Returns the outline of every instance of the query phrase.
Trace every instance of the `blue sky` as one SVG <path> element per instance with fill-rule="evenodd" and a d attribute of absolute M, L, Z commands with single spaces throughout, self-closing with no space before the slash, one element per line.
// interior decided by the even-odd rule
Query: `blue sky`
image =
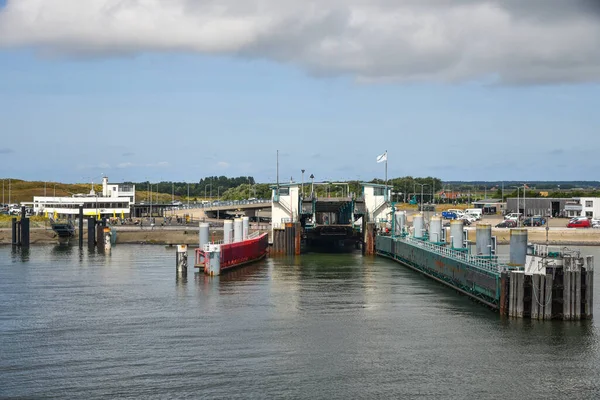
<path fill-rule="evenodd" d="M 573 79 L 550 77 L 541 81 L 525 81 L 491 67 L 488 74 L 477 72 L 460 78 L 432 76 L 405 80 L 406 71 L 390 79 L 374 75 L 373 71 L 352 71 L 340 65 L 329 68 L 325 61 L 289 60 L 268 53 L 242 54 L 238 51 L 191 51 L 184 48 L 156 49 L 144 44 L 140 49 L 103 48 L 92 52 L 67 49 L 61 38 L 49 43 L 28 37 L 0 46 L 0 116 L 3 141 L 0 145 L 0 175 L 13 178 L 75 182 L 89 181 L 103 174 L 114 180 L 195 181 L 208 175 L 253 176 L 260 182 L 275 181 L 276 150 L 280 155 L 280 180 L 300 180 L 301 169 L 321 180 L 371 179 L 384 176 L 384 166 L 375 162 L 376 155 L 388 150 L 388 176 L 435 176 L 445 180 L 598 180 L 599 118 L 597 108 L 600 90 L 596 76 Z M 10 33 L 18 32 L 18 25 L 10 25 Z M 0 29 L 8 23 L 0 17 Z"/>

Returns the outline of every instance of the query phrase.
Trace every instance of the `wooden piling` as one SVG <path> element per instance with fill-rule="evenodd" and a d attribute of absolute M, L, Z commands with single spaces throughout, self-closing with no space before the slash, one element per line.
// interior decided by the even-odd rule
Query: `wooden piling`
<path fill-rule="evenodd" d="M 509 292 L 508 294 L 509 277 L 507 271 L 502 271 L 500 281 L 500 304 L 499 311 L 501 316 L 505 316 L 508 315 L 508 300 Z"/>
<path fill-rule="evenodd" d="M 585 297 L 583 311 L 583 318 L 587 319 L 591 319 L 593 316 L 593 260 L 594 260 L 593 256 L 587 256 L 585 263 L 585 268 L 582 274 L 585 274 Z"/>
<path fill-rule="evenodd" d="M 301 224 L 299 223 L 295 223 L 295 242 L 294 246 L 295 250 L 295 255 L 300 255 L 301 253 L 301 241 L 302 231 Z"/>
<path fill-rule="evenodd" d="M 531 315 L 531 319 L 539 319 L 539 307 L 542 302 L 539 297 L 540 291 L 540 274 L 533 274 L 531 277 L 531 312 L 530 310 Z"/>
<path fill-rule="evenodd" d="M 571 320 L 571 275 L 570 273 L 571 259 L 567 258 L 564 260 L 563 275 L 563 294 L 562 298 L 563 302 L 563 320 Z"/>
<path fill-rule="evenodd" d="M 79 243 L 79 248 L 83 247 L 83 233 L 84 228 L 83 219 L 83 205 L 79 205 L 79 217 L 78 221 L 79 227 L 78 225 L 79 231 L 78 229 Z"/>
<path fill-rule="evenodd" d="M 93 248 L 95 245 L 95 237 L 96 239 L 95 231 L 96 219 L 91 217 L 88 220 L 88 247 Z"/>
<path fill-rule="evenodd" d="M 512 271 L 510 272 L 509 291 L 509 316 L 512 317 L 516 317 L 516 300 L 515 302 L 516 296 L 516 271 Z"/>
<path fill-rule="evenodd" d="M 541 274 L 538 274 L 538 287 L 539 289 L 537 298 L 538 300 L 538 319 L 542 320 L 543 319 L 544 319 L 545 308 L 547 303 L 546 304 L 545 285 L 545 275 Z"/>
<path fill-rule="evenodd" d="M 516 285 L 516 318 L 523 318 L 524 306 L 524 279 L 525 275 L 523 271 L 516 271 L 516 276 L 517 280 Z"/>
<path fill-rule="evenodd" d="M 545 300 L 544 304 L 545 304 L 543 316 L 544 320 L 548 320 L 552 319 L 552 308 L 553 298 L 552 294 L 553 284 L 553 278 L 552 274 L 546 274 L 545 279 Z"/>
<path fill-rule="evenodd" d="M 365 246 L 363 246 L 363 253 L 366 255 L 373 255 L 375 252 L 375 223 L 369 222 L 366 225 L 366 229 L 364 233 L 364 242 Z"/>
<path fill-rule="evenodd" d="M 572 315 L 575 320 L 581 320 L 581 271 L 579 270 L 573 272 L 574 280 L 574 294 L 573 311 Z"/>
<path fill-rule="evenodd" d="M 14 216 L 11 220 L 12 236 L 11 240 L 11 244 L 14 246 L 18 244 L 17 236 L 18 238 L 17 231 L 17 218 L 15 217 Z"/>

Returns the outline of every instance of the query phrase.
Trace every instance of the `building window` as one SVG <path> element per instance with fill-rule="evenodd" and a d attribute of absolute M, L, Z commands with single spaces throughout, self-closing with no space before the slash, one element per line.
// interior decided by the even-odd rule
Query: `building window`
<path fill-rule="evenodd" d="M 287 196 L 291 193 L 289 193 L 289 188 L 287 187 L 283 188 L 280 188 L 279 191 L 279 195 L 282 196 Z"/>
<path fill-rule="evenodd" d="M 585 203 L 585 207 L 593 207 L 593 201 L 591 200 L 586 200 Z"/>
<path fill-rule="evenodd" d="M 585 214 L 586 214 L 585 216 L 589 218 L 593 218 L 593 212 L 589 211 L 586 211 Z"/>
<path fill-rule="evenodd" d="M 374 187 L 374 196 L 384 196 L 385 190 L 384 192 L 384 188 L 380 188 L 376 187 L 375 189 Z"/>

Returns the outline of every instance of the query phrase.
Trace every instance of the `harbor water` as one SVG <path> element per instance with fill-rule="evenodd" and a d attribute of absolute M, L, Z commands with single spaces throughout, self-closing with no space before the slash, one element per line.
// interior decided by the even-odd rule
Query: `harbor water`
<path fill-rule="evenodd" d="M 309 254 L 298 257 L 271 258 L 218 277 L 209 277 L 190 268 L 186 276 L 176 277 L 175 249 L 161 246 L 119 245 L 107 256 L 76 247 L 36 246 L 25 252 L 0 246 L 0 398 L 258 398 L 344 399 L 355 398 L 489 399 L 506 398 L 549 399 L 600 398 L 600 309 L 598 305 L 600 284 L 595 283 L 596 320 L 571 322 L 504 319 L 481 305 L 388 259 L 350 254 Z M 600 259 L 600 248 L 589 247 L 582 250 Z"/>

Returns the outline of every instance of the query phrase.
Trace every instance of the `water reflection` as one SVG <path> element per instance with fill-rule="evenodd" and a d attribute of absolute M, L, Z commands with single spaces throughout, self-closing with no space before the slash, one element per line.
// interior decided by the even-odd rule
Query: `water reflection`
<path fill-rule="evenodd" d="M 52 253 L 53 255 L 57 255 L 58 257 L 65 256 L 69 256 L 72 254 L 73 250 L 73 246 L 68 243 L 70 242 L 60 242 L 52 248 Z"/>
<path fill-rule="evenodd" d="M 27 262 L 31 259 L 30 258 L 31 251 L 29 247 L 24 247 L 12 246 L 11 253 L 11 257 L 13 262 Z"/>

